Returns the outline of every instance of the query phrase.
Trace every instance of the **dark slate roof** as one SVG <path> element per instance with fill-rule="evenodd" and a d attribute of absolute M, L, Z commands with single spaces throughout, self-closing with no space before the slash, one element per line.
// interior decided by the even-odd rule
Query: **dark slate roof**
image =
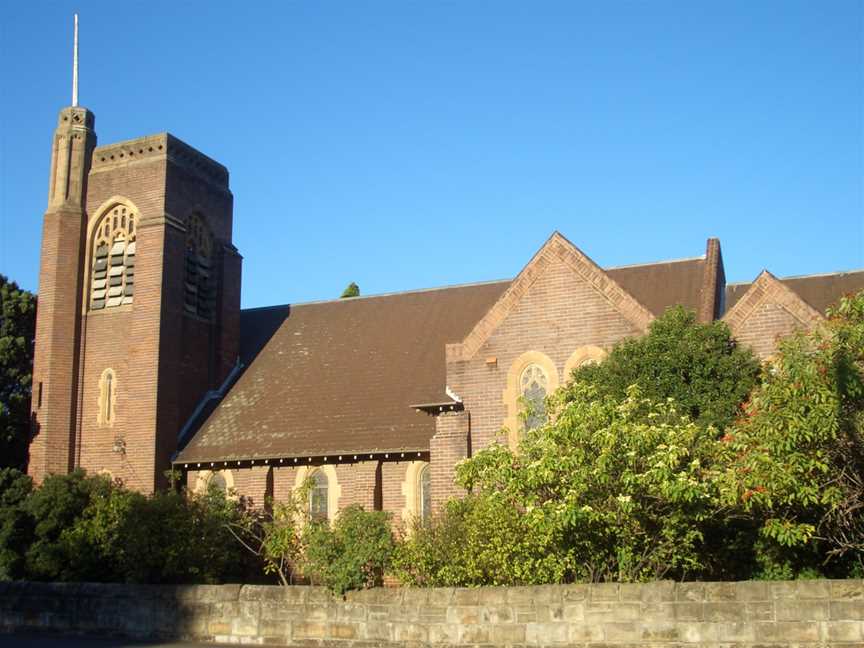
<path fill-rule="evenodd" d="M 700 301 L 705 261 L 704 257 L 606 269 L 608 274 L 653 314 L 659 317 L 670 306 L 680 304 L 691 310 L 698 312 Z"/>
<path fill-rule="evenodd" d="M 836 302 L 844 295 L 864 290 L 864 269 L 855 271 L 781 278 L 780 281 L 799 295 L 802 299 L 819 312 L 824 314 L 827 308 Z M 726 288 L 726 311 L 728 312 L 750 287 L 753 283 L 740 283 L 728 284 Z"/>
<path fill-rule="evenodd" d="M 221 402 L 210 403 L 190 429 L 199 428 L 175 461 L 190 462 L 343 455 L 364 452 L 426 451 L 435 429 L 433 416 L 416 412 L 411 405 L 446 402 L 445 344 L 460 342 L 510 285 L 510 280 L 394 294 L 241 311 L 240 357 L 245 370 Z M 704 258 L 609 269 L 609 274 L 656 316 L 675 303 L 698 309 Z"/>
<path fill-rule="evenodd" d="M 281 317 L 282 321 L 257 355 L 254 348 L 268 333 L 241 329 L 243 354 L 256 358 L 176 459 L 182 462 L 301 456 L 321 456 L 353 453 L 427 449 L 435 429 L 434 418 L 409 407 L 414 404 L 446 401 L 444 344 L 462 340 L 508 286 L 510 280 L 474 285 L 245 311 L 240 326 L 266 323 L 271 329 Z"/>

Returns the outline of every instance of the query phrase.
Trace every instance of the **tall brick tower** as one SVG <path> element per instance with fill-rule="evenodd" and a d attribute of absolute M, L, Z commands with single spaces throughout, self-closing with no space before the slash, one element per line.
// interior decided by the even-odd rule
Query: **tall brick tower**
<path fill-rule="evenodd" d="M 228 186 L 228 169 L 167 133 L 95 148 L 94 114 L 76 105 L 62 110 L 54 139 L 48 209 L 44 218 L 32 403 L 33 437 L 30 447 L 29 473 L 39 482 L 47 473 L 63 473 L 80 466 L 91 472 L 105 472 L 138 490 L 149 492 L 167 483 L 165 474 L 182 428 L 209 390 L 217 389 L 235 366 L 238 349 L 241 258 L 232 244 L 233 198 Z"/>

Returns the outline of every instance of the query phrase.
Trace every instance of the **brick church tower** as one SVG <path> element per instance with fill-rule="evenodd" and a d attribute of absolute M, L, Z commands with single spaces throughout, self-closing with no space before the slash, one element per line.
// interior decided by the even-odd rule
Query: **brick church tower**
<path fill-rule="evenodd" d="M 72 106 L 61 110 L 53 142 L 48 207 L 44 216 L 39 285 L 32 410 L 33 427 L 28 472 L 39 482 L 49 473 L 65 473 L 77 467 L 108 474 L 146 493 L 167 483 L 166 475 L 183 426 L 207 392 L 218 388 L 235 367 L 238 349 L 241 258 L 232 244 L 233 201 L 226 168 L 167 133 L 97 148 L 93 113 L 77 105 L 75 90 Z"/>

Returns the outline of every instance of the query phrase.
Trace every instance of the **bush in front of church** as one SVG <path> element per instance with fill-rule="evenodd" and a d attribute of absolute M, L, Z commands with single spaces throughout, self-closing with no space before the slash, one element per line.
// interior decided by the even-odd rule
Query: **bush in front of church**
<path fill-rule="evenodd" d="M 463 498 L 450 500 L 440 514 L 427 521 L 416 519 L 399 545 L 394 558 L 393 573 L 405 585 L 425 587 L 466 587 L 490 585 L 498 586 L 555 583 L 564 581 L 572 563 L 566 553 L 558 550 L 564 545 L 560 527 L 554 524 L 538 524 L 538 515 L 527 515 L 503 495 L 490 494 L 470 495 Z"/>
<path fill-rule="evenodd" d="M 864 575 L 864 292 L 844 297 L 828 314 L 827 322 L 811 332 L 797 334 L 783 341 L 764 379 L 743 408 L 743 413 L 723 438 L 722 472 L 719 477 L 724 505 L 758 527 L 757 558 L 764 574 L 778 579 L 817 573 L 831 576 Z"/>
<path fill-rule="evenodd" d="M 312 521 L 306 525 L 302 535 L 303 551 L 300 566 L 303 575 L 313 583 L 323 585 L 340 595 L 349 590 L 368 588 L 382 585 L 385 572 L 389 569 L 394 549 L 394 541 L 389 513 L 381 511 L 366 511 L 358 505 L 352 505 L 339 512 L 334 524 L 325 519 Z"/>
<path fill-rule="evenodd" d="M 30 478 L 14 471 L 0 472 L 0 579 L 149 583 L 212 583 L 261 579 L 262 566 L 236 542 L 229 529 L 242 516 L 242 505 L 217 491 L 196 495 L 166 491 L 147 496 L 128 489 L 104 476 L 90 476 L 80 469 L 66 475 L 49 475 L 40 487 L 33 489 Z"/>

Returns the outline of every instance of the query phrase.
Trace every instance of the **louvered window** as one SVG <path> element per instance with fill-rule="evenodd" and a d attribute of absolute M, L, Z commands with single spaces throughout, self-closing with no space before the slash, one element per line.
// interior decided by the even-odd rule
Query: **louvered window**
<path fill-rule="evenodd" d="M 135 257 L 136 247 L 135 214 L 125 206 L 117 205 L 106 214 L 98 225 L 94 236 L 90 302 L 90 310 L 100 310 L 133 303 L 134 293 Z"/>
<path fill-rule="evenodd" d="M 208 228 L 201 217 L 194 213 L 189 219 L 187 236 L 185 282 L 185 311 L 190 314 L 208 319 L 212 316 L 215 294 L 215 283 L 212 262 L 213 240 Z"/>

